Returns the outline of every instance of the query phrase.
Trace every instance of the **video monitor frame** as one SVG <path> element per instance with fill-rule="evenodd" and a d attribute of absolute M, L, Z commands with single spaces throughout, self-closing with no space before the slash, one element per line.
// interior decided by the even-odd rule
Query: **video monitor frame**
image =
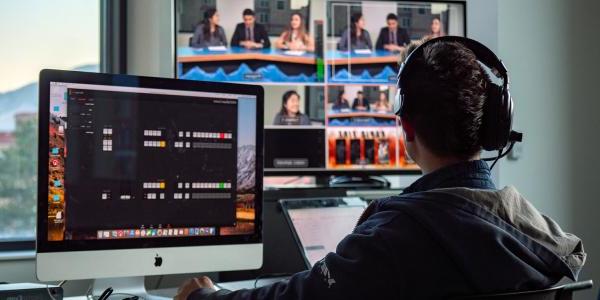
<path fill-rule="evenodd" d="M 466 11 L 466 1 L 448 1 L 324 0 L 239 0 L 238 2 L 252 3 L 257 22 L 268 20 L 259 6 L 275 6 L 281 3 L 286 8 L 303 3 L 306 10 L 301 11 L 306 29 L 315 39 L 314 57 L 316 81 L 295 78 L 262 80 L 260 76 L 252 73 L 243 78 L 192 78 L 184 76 L 178 48 L 183 40 L 180 36 L 181 3 L 193 0 L 173 0 L 175 11 L 175 78 L 187 79 L 227 81 L 259 84 L 265 87 L 265 131 L 270 130 L 282 137 L 286 127 L 290 129 L 290 136 L 285 138 L 286 142 L 304 133 L 300 127 L 307 127 L 306 131 L 322 133 L 315 140 L 324 141 L 325 148 L 305 157 L 287 156 L 273 157 L 273 162 L 269 164 L 265 161 L 265 175 L 272 176 L 305 175 L 382 175 L 386 174 L 409 175 L 421 173 L 418 168 L 405 152 L 404 138 L 400 124 L 391 110 L 395 89 L 400 48 L 433 32 L 435 22 L 440 26 L 440 34 L 467 36 Z M 346 38 L 348 49 L 338 49 L 338 45 L 345 30 L 349 31 L 352 15 L 357 12 L 363 13 L 366 32 L 370 31 L 372 51 L 355 51 L 350 40 Z M 304 119 L 278 123 L 271 122 L 282 110 L 282 95 L 291 90 L 297 91 L 301 97 L 300 110 L 310 122 Z M 349 109 L 333 109 L 339 89 L 346 89 Z M 395 14 L 398 31 L 396 34 L 381 35 L 389 24 L 389 14 Z M 284 29 L 285 16 L 279 19 L 267 30 L 271 33 Z M 265 139 L 265 153 L 279 153 L 288 146 L 269 149 L 269 141 Z M 368 105 L 354 105 L 359 90 L 368 101 Z M 253 55 L 243 61 L 248 66 L 255 63 L 262 64 Z M 242 22 L 242 7 L 235 7 L 236 22 Z M 400 45 L 400 40 L 407 40 L 402 46 L 387 48 L 386 39 Z M 278 34 L 271 34 L 271 48 L 278 50 L 273 46 L 278 38 Z M 294 11 L 284 11 L 283 15 L 291 16 Z M 317 153 L 323 159 L 314 163 Z M 207 0 L 213 4 L 226 0 Z M 294 59 L 287 57 L 285 61 L 289 63 Z M 272 57 L 267 60 L 275 61 L 279 58 Z M 229 62 L 240 63 L 232 58 Z M 188 28 L 187 38 L 192 34 Z M 385 97 L 379 92 L 385 90 Z M 380 96 L 387 99 L 377 100 Z M 272 53 L 261 53 L 268 56 Z M 296 68 L 295 73 L 302 69 Z"/>

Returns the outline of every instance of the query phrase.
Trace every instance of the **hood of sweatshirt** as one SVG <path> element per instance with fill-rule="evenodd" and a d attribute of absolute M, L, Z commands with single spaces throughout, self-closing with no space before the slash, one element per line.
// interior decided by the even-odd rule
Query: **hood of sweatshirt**
<path fill-rule="evenodd" d="M 468 280 L 475 290 L 487 291 L 515 289 L 522 290 L 545 288 L 555 284 L 565 276 L 575 281 L 586 259 L 582 241 L 573 234 L 564 232 L 556 222 L 541 213 L 513 187 L 507 187 L 500 190 L 453 187 L 404 194 L 386 199 L 376 204 L 375 212 L 401 210 L 428 231 L 430 236 Z"/>

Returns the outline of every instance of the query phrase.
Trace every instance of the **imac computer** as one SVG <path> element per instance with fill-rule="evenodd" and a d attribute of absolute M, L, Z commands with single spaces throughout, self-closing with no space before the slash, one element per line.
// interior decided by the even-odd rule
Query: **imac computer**
<path fill-rule="evenodd" d="M 262 159 L 263 89 L 258 86 L 91 73 L 43 70 L 40 75 L 38 211 L 36 262 L 37 276 L 41 281 L 101 278 L 113 281 L 95 282 L 94 290 L 125 285 L 129 294 L 144 295 L 143 276 L 150 275 L 252 269 L 258 269 L 262 263 L 261 210 L 262 198 Z"/>

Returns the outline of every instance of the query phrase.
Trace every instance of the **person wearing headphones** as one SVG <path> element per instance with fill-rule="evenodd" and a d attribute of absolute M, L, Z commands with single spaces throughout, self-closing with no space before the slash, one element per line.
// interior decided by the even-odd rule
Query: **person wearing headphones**
<path fill-rule="evenodd" d="M 289 90 L 283 94 L 282 99 L 282 104 L 281 109 L 275 116 L 273 123 L 273 125 L 311 125 L 310 120 L 307 115 L 300 113 L 300 96 L 297 92 L 293 90 Z"/>
<path fill-rule="evenodd" d="M 500 151 L 499 158 L 509 151 L 501 151 L 508 145 L 520 140 L 520 135 L 511 130 L 512 102 L 508 89 L 508 74 L 502 64 L 489 49 L 475 41 L 458 37 L 444 37 L 431 40 L 416 48 L 407 58 L 400 70 L 394 111 L 400 117 L 408 154 L 421 168 L 423 175 L 399 195 L 373 201 L 364 212 L 355 229 L 339 243 L 335 252 L 328 254 L 310 270 L 295 274 L 285 281 L 255 289 L 234 291 L 215 290 L 208 276 L 191 280 L 183 284 L 176 299 L 442 299 L 473 295 L 548 288 L 565 277 L 575 280 L 585 261 L 586 256 L 580 239 L 571 234 L 563 232 L 557 223 L 542 214 L 513 187 L 496 188 L 488 164 L 480 158 L 482 149 Z M 490 67 L 505 80 L 501 87 L 493 83 L 485 69 Z"/>

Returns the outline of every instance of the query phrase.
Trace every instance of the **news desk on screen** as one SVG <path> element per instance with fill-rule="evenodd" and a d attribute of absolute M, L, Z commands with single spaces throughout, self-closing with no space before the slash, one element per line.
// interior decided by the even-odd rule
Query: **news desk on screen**
<path fill-rule="evenodd" d="M 179 47 L 177 51 L 177 58 L 179 78 L 187 79 L 221 81 L 292 82 L 316 82 L 316 57 L 314 53 L 305 51 L 290 51 L 266 48 L 262 49 L 248 49 L 241 47 L 233 47 L 213 49 L 203 48 Z"/>
<path fill-rule="evenodd" d="M 326 52 L 326 62 L 329 69 L 329 81 L 334 82 L 346 83 L 379 84 L 395 83 L 398 65 L 399 52 L 395 52 L 384 50 L 373 50 L 369 51 L 359 50 L 346 51 L 334 50 L 330 50 Z"/>

